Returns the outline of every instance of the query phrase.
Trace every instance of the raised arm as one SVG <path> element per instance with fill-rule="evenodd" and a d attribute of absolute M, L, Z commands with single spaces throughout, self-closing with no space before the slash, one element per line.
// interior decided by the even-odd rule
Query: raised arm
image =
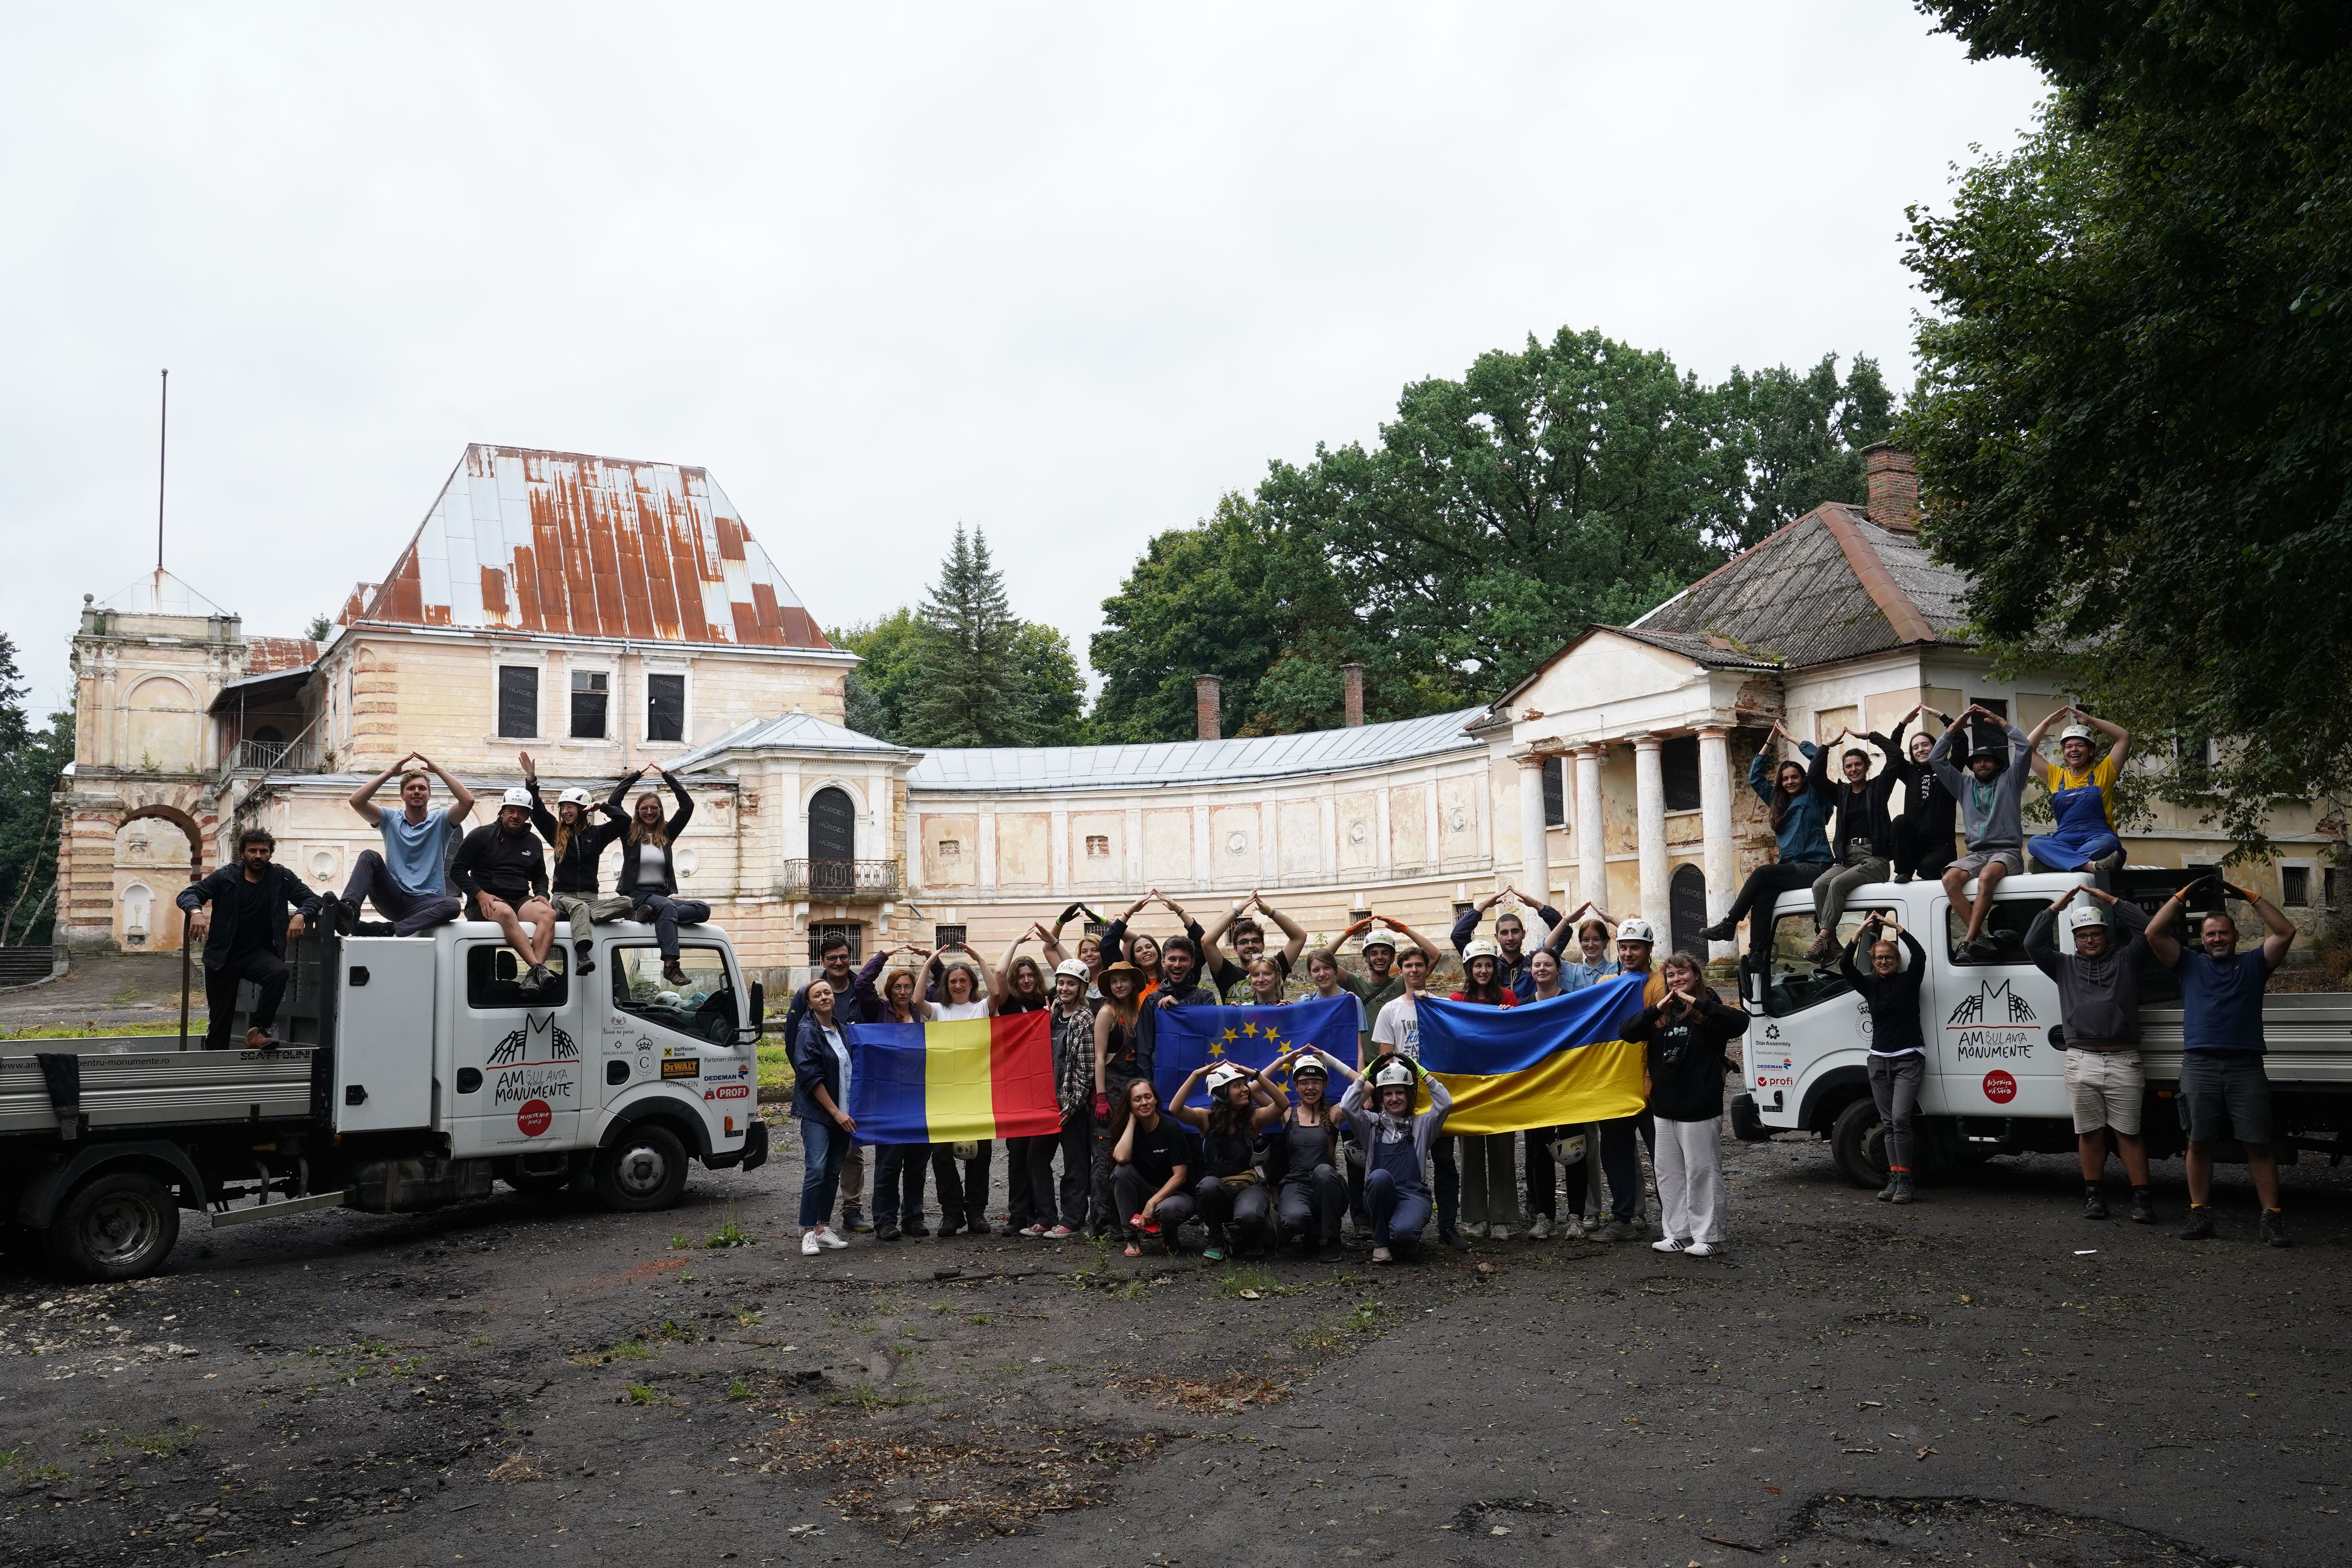
<path fill-rule="evenodd" d="M 2179 963 L 2181 952 L 2180 942 L 2171 934 L 2171 926 L 2185 906 L 2186 898 L 2197 884 L 2192 880 L 2168 899 L 2151 916 L 2142 934 L 2157 961 L 2168 968 Z"/>
<path fill-rule="evenodd" d="M 695 806 L 690 794 L 676 776 L 667 770 L 662 770 L 661 776 L 671 791 L 677 808 L 666 827 L 666 834 L 675 842 L 693 817 Z"/>
<path fill-rule="evenodd" d="M 2293 922 L 2264 898 L 2243 888 L 2231 886 L 2229 890 L 2240 900 L 2252 905 L 2264 923 L 2266 932 L 2263 944 L 2265 969 L 2275 969 L 2283 961 L 2297 933 Z"/>
<path fill-rule="evenodd" d="M 395 760 L 388 768 L 357 789 L 348 798 L 348 805 L 372 827 L 381 822 L 382 810 L 373 804 L 373 797 L 383 784 L 399 773 L 406 763 L 418 756 L 413 751 Z"/>
<path fill-rule="evenodd" d="M 1191 1108 L 1188 1103 L 1191 1095 L 1209 1068 L 1205 1064 L 1190 1073 L 1171 1098 L 1171 1102 L 1165 1109 L 1165 1113 L 1188 1125 L 1205 1130 L 1207 1122 L 1207 1110 Z"/>
<path fill-rule="evenodd" d="M 2116 770 L 2119 771 L 2130 753 L 2132 736 L 2127 729 L 2095 716 L 2077 707 L 2072 710 L 2083 722 L 2106 734 L 2111 740 L 2109 760 Z"/>
<path fill-rule="evenodd" d="M 1296 963 L 1305 945 L 1307 933 L 1299 923 L 1265 901 L 1261 893 L 1254 892 L 1252 898 L 1261 913 L 1283 932 L 1286 940 L 1282 956 L 1286 971 Z"/>
<path fill-rule="evenodd" d="M 2048 786 L 2053 770 L 2050 763 L 2039 752 L 2041 742 L 2051 725 L 2071 710 L 2063 706 L 2045 715 L 2022 739 L 2035 777 Z M 2016 740 L 2015 729 L 2011 724 L 2012 742 Z"/>
<path fill-rule="evenodd" d="M 1413 942 L 1425 955 L 1433 968 L 1441 961 L 1440 952 L 1424 937 L 1403 922 L 1388 916 L 1377 916 L 1378 920 L 1394 932 Z"/>
<path fill-rule="evenodd" d="M 446 809 L 452 824 L 466 821 L 476 805 L 476 798 L 462 782 L 439 764 L 419 753 L 415 759 L 439 778 L 452 795 L 452 805 Z"/>

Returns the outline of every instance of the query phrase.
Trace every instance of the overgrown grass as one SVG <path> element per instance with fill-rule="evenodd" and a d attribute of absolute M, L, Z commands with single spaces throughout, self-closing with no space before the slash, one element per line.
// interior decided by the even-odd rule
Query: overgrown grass
<path fill-rule="evenodd" d="M 179 1026 L 175 1016 L 170 1023 L 134 1023 L 100 1026 L 95 1025 L 79 1026 L 58 1025 L 31 1026 L 17 1029 L 0 1031 L 0 1041 L 40 1039 L 82 1039 L 121 1037 L 178 1037 Z M 206 1021 L 198 1015 L 190 1019 L 190 1037 L 192 1042 L 203 1036 Z"/>
<path fill-rule="evenodd" d="M 1270 1269 L 1260 1266 L 1248 1266 L 1225 1273 L 1220 1279 L 1216 1294 L 1221 1297 L 1237 1299 L 1251 1290 L 1264 1298 L 1302 1293 L 1306 1287 L 1281 1284 Z"/>
<path fill-rule="evenodd" d="M 762 1044 L 756 1052 L 758 1083 L 762 1088 L 788 1088 L 793 1084 L 794 1076 L 790 1062 L 787 1046 L 779 1045 L 772 1046 Z"/>

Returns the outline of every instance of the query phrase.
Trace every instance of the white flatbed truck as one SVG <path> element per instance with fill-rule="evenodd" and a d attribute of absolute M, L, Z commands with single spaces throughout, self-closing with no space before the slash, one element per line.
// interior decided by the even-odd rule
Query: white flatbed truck
<path fill-rule="evenodd" d="M 2027 959 L 2022 940 L 2032 917 L 2070 887 L 2093 881 L 2090 873 L 2013 875 L 1999 883 L 1984 931 L 2000 951 L 1993 962 L 1974 962 L 1958 954 L 1965 926 L 1937 881 L 1864 885 L 1853 895 L 1838 939 L 1849 941 L 1869 910 L 1887 909 L 1926 948 L 1928 970 L 1920 996 L 1927 1068 L 1914 1127 L 1927 1174 L 2003 1152 L 2071 1152 L 2074 1148 L 2056 984 Z M 1784 1131 L 1807 1131 L 1827 1141 L 1837 1169 L 1857 1185 L 1878 1187 L 1885 1181 L 1883 1129 L 1866 1081 L 1869 1011 L 1832 961 L 1818 967 L 1803 956 L 1815 933 L 1811 895 L 1799 891 L 1778 900 L 1770 952 L 1743 960 L 1739 982 L 1751 1022 L 1744 1042 L 1746 1082 L 1730 1107 L 1734 1133 L 1753 1142 Z M 2273 994 L 2264 1000 L 2264 1023 L 2280 1163 L 2294 1163 L 2299 1152 L 2326 1152 L 2333 1163 L 2352 1150 L 2352 993 Z M 2150 958 L 2141 966 L 2142 1058 L 2148 1084 L 2142 1129 L 2151 1157 L 2171 1157 L 2187 1147 L 2175 1098 L 2182 1055 L 2182 1017 L 2176 978 Z M 2111 890 L 2153 913 L 2188 875 L 2176 869 L 2125 869 Z M 2192 943 L 2196 918 L 2219 901 L 2193 900 L 2173 933 Z M 2216 1157 L 2243 1159 L 2234 1145 L 2223 1145 Z"/>
<path fill-rule="evenodd" d="M 310 933 L 288 952 L 297 976 L 280 1016 L 289 1042 L 274 1049 L 184 1049 L 173 1037 L 0 1042 L 0 1222 L 19 1244 L 38 1238 L 58 1268 L 89 1279 L 122 1279 L 152 1273 L 172 1251 L 184 1209 L 224 1226 L 331 1206 L 406 1214 L 488 1194 L 496 1179 L 525 1192 L 590 1191 L 615 1211 L 655 1211 L 680 1200 L 691 1159 L 714 1169 L 758 1167 L 767 1157 L 766 1126 L 758 1119 L 756 1053 L 763 1000 L 759 984 L 746 984 L 725 931 L 712 924 L 687 929 L 680 956 L 688 984 L 667 981 L 650 927 L 625 923 L 595 928 L 593 973 L 575 975 L 568 925 L 560 925 L 543 994 L 523 997 L 517 957 L 492 923 L 458 921 L 411 938 Z"/>

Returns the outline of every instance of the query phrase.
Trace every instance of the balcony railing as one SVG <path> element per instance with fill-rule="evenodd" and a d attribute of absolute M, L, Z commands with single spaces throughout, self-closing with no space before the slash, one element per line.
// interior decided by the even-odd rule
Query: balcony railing
<path fill-rule="evenodd" d="M 894 900 L 902 896 L 900 862 L 895 859 L 875 860 L 793 859 L 784 862 L 777 890 L 780 896 L 822 901 L 850 902 Z"/>

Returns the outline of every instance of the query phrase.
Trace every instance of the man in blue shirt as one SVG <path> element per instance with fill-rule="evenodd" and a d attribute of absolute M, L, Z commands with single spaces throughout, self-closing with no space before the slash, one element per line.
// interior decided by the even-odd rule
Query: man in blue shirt
<path fill-rule="evenodd" d="M 2158 909 L 2143 933 L 2154 955 L 2179 977 L 2184 1015 L 2183 1056 L 2178 1099 L 2188 1122 L 2187 1173 L 2192 1209 L 2182 1239 L 2208 1239 L 2216 1234 L 2210 1204 L 2213 1142 L 2233 1136 L 2242 1145 L 2263 1209 L 2259 1236 L 2270 1247 L 2293 1245 L 2284 1226 L 2272 1131 L 2271 1099 L 2263 1060 L 2265 1047 L 2262 1003 L 2267 976 L 2282 962 L 2296 933 L 2292 923 L 2267 900 L 2238 887 L 2223 885 L 2229 894 L 2252 906 L 2263 921 L 2266 934 L 2258 948 L 2240 952 L 2235 919 L 2218 909 L 2200 917 L 2195 948 L 2185 948 L 2168 930 L 2198 883 L 2190 882 Z"/>
<path fill-rule="evenodd" d="M 449 846 L 476 803 L 463 784 L 420 753 L 410 752 L 352 794 L 348 804 L 383 837 L 383 851 L 365 850 L 358 858 L 339 904 L 331 912 L 342 934 L 352 934 L 361 901 L 373 901 L 380 915 L 394 923 L 393 934 L 404 937 L 457 918 L 462 904 L 447 891 L 446 866 Z M 400 774 L 401 812 L 387 814 L 373 803 L 373 795 L 396 774 Z M 428 812 L 432 776 L 437 775 L 452 793 L 453 802 L 444 812 Z"/>

